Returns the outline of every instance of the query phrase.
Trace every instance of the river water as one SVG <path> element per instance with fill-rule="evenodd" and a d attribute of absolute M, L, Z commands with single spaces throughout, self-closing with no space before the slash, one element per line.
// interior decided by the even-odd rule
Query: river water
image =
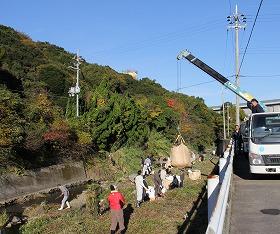
<path fill-rule="evenodd" d="M 59 208 L 59 206 L 62 198 L 58 198 L 58 197 L 61 193 L 59 189 L 57 188 L 53 188 L 55 189 L 51 189 L 48 193 L 37 193 L 16 199 L 13 201 L 8 203 L 2 204 L 0 204 L 0 212 L 4 211 L 5 210 L 11 219 L 14 215 L 22 219 L 27 219 L 30 217 L 23 217 L 24 210 L 33 205 L 48 204 L 57 204 Z M 87 189 L 87 185 L 93 181 L 90 181 L 92 180 L 77 184 L 70 185 L 72 186 L 66 187 L 69 189 L 70 193 L 70 197 L 69 199 L 70 201 L 74 199 L 79 195 L 85 190 Z M 10 234 L 19 233 L 19 229 L 20 225 L 14 225 L 10 228 L 6 228 L 1 232 L 0 230 L 0 234 Z"/>

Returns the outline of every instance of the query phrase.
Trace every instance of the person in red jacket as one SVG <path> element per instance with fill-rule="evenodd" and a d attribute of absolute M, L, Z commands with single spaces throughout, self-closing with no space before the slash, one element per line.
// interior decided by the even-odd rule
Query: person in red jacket
<path fill-rule="evenodd" d="M 125 200 L 123 196 L 120 192 L 119 193 L 114 185 L 110 185 L 111 192 L 109 196 L 108 195 L 108 200 L 111 212 L 111 234 L 116 233 L 117 224 L 119 224 L 119 228 L 121 233 L 125 230 L 124 221 L 123 208 L 122 210 L 124 203 L 125 205 Z"/>

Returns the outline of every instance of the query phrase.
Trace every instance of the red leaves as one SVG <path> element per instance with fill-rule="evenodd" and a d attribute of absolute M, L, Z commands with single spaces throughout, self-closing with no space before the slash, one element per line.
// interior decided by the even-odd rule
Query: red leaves
<path fill-rule="evenodd" d="M 58 141 L 63 142 L 67 140 L 69 136 L 69 133 L 64 131 L 56 130 L 53 130 L 49 131 L 43 135 L 43 139 L 46 141 Z"/>
<path fill-rule="evenodd" d="M 43 135 L 43 139 L 46 141 L 57 142 L 64 142 L 68 140 L 69 140 L 70 133 L 69 131 L 69 127 L 65 121 L 61 120 L 56 120 L 58 121 L 54 121 L 50 130 Z"/>
<path fill-rule="evenodd" d="M 167 102 L 168 107 L 173 108 L 175 104 L 175 100 L 173 99 L 168 99 Z"/>

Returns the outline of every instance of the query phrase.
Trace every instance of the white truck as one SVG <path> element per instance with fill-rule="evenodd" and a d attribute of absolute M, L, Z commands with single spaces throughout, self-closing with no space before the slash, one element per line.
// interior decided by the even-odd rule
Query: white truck
<path fill-rule="evenodd" d="M 244 142 L 243 146 L 244 152 L 248 153 L 250 169 L 250 172 L 254 174 L 280 174 L 280 112 L 265 112 L 263 113 L 258 113 L 252 114 L 246 122 L 245 129 L 243 135 Z"/>
<path fill-rule="evenodd" d="M 280 174 L 280 112 L 265 112 L 263 113 L 256 113 L 251 115 L 246 123 L 242 123 L 240 130 L 243 136 L 244 143 L 243 146 L 243 150 L 249 154 L 250 172 L 256 174 Z M 182 50 L 177 57 L 178 60 L 184 58 L 212 77 L 240 97 L 246 101 L 251 101 L 254 97 L 247 92 L 241 89 L 215 70 L 186 50 Z M 261 102 L 258 104 L 266 111 L 266 106 Z"/>

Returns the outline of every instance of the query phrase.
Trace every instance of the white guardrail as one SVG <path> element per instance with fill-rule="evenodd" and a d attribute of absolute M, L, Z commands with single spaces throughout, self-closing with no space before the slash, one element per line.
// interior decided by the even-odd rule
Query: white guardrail
<path fill-rule="evenodd" d="M 209 176 L 207 185 L 208 193 L 208 226 L 205 234 L 222 234 L 225 221 L 225 216 L 227 207 L 232 174 L 233 164 L 233 153 L 235 151 L 228 147 L 224 153 L 224 157 L 219 159 L 219 175 Z M 233 144 L 231 148 L 234 149 Z"/>

